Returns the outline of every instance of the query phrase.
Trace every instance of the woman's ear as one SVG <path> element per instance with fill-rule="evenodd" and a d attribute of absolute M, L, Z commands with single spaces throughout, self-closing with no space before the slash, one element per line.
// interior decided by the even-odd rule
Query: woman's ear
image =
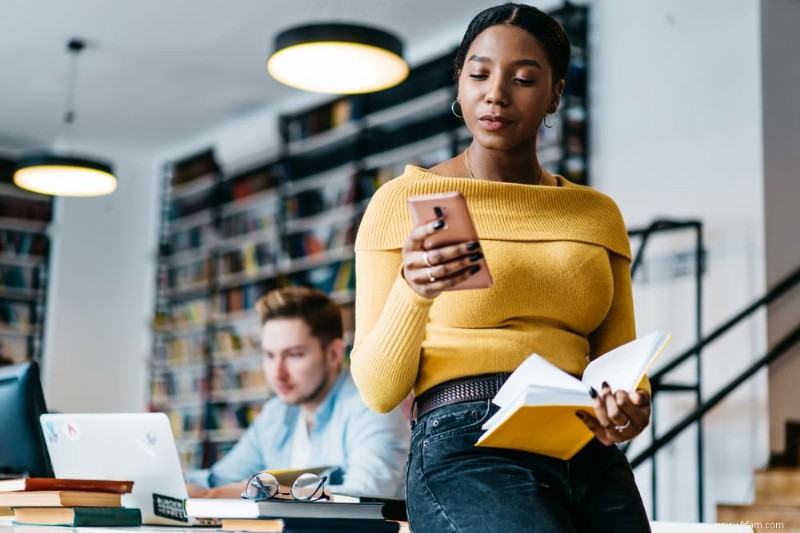
<path fill-rule="evenodd" d="M 561 80 L 553 85 L 553 99 L 551 103 L 547 109 L 547 113 L 550 114 L 555 113 L 558 109 L 564 86 L 565 86 L 565 80 Z"/>

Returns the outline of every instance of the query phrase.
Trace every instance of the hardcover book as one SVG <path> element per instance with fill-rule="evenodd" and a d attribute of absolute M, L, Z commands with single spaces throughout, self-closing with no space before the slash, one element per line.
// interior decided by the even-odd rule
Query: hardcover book
<path fill-rule="evenodd" d="M 51 478 L 16 478 L 0 480 L 0 492 L 33 491 L 52 490 L 74 490 L 96 492 L 131 493 L 133 481 L 102 480 L 82 479 Z"/>
<path fill-rule="evenodd" d="M 185 501 L 186 516 L 200 518 L 322 518 L 396 520 L 404 518 L 392 515 L 392 509 L 381 502 L 360 502 L 304 501 L 277 499 L 258 501 L 243 499 L 205 498 L 190 498 Z"/>
<path fill-rule="evenodd" d="M 671 335 L 659 332 L 654 332 L 612 350 L 589 363 L 581 380 L 568 374 L 537 354 L 530 355 L 512 374 L 492 401 L 501 408 L 483 426 L 485 432 L 477 442 L 477 446 L 513 449 L 537 453 L 565 460 L 569 459 L 590 442 L 594 435 L 575 414 L 579 409 L 593 413 L 590 386 L 599 392 L 603 382 L 608 382 L 612 389 L 633 392 L 670 339 Z"/>
<path fill-rule="evenodd" d="M 400 524 L 397 522 L 374 519 L 311 518 L 285 518 L 263 519 L 237 519 L 231 518 L 222 520 L 221 530 L 228 531 L 278 532 L 283 533 L 327 532 L 332 533 L 336 532 L 347 533 L 396 533 L 400 531 Z"/>
<path fill-rule="evenodd" d="M 17 525 L 38 525 L 81 526 L 141 526 L 141 511 L 137 508 L 113 507 L 22 507 L 13 509 L 15 514 L 13 523 Z"/>
<path fill-rule="evenodd" d="M 0 493 L 0 506 L 14 507 L 121 507 L 121 495 L 117 493 L 84 491 L 68 491 L 31 491 L 9 492 Z"/>

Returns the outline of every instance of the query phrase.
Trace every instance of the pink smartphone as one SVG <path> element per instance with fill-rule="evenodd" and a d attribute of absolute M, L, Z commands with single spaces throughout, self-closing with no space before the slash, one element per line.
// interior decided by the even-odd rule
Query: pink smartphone
<path fill-rule="evenodd" d="M 412 220 L 415 227 L 441 219 L 445 222 L 445 226 L 433 235 L 426 239 L 423 245 L 426 250 L 443 246 L 479 240 L 464 197 L 459 191 L 452 192 L 410 197 L 408 203 Z M 480 265 L 480 271 L 447 290 L 453 290 L 486 288 L 491 288 L 493 281 L 484 257 L 474 264 Z"/>

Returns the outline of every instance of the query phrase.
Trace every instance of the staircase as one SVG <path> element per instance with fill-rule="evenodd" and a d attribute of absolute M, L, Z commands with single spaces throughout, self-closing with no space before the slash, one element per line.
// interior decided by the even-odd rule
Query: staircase
<path fill-rule="evenodd" d="M 753 504 L 743 505 L 721 504 L 717 505 L 717 522 L 734 523 L 744 523 L 753 525 L 755 532 L 773 532 L 777 530 L 787 533 L 800 533 L 800 422 L 788 422 L 786 428 L 786 440 L 785 453 L 771 456 L 770 467 L 754 472 L 755 499 Z"/>

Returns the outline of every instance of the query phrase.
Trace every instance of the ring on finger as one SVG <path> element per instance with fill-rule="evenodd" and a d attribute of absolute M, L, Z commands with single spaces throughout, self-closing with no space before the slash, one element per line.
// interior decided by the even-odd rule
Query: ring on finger
<path fill-rule="evenodd" d="M 431 267 L 427 267 L 427 272 L 430 282 L 435 282 L 436 280 L 437 279 L 433 276 Z"/>
<path fill-rule="evenodd" d="M 426 267 L 430 268 L 429 269 L 433 266 L 430 261 L 429 256 L 427 252 L 423 252 L 422 257 L 423 255 L 423 261 Z"/>
<path fill-rule="evenodd" d="M 626 429 L 631 425 L 631 418 L 628 418 L 627 422 L 623 425 L 615 425 L 614 428 L 617 432 L 622 432 Z"/>

